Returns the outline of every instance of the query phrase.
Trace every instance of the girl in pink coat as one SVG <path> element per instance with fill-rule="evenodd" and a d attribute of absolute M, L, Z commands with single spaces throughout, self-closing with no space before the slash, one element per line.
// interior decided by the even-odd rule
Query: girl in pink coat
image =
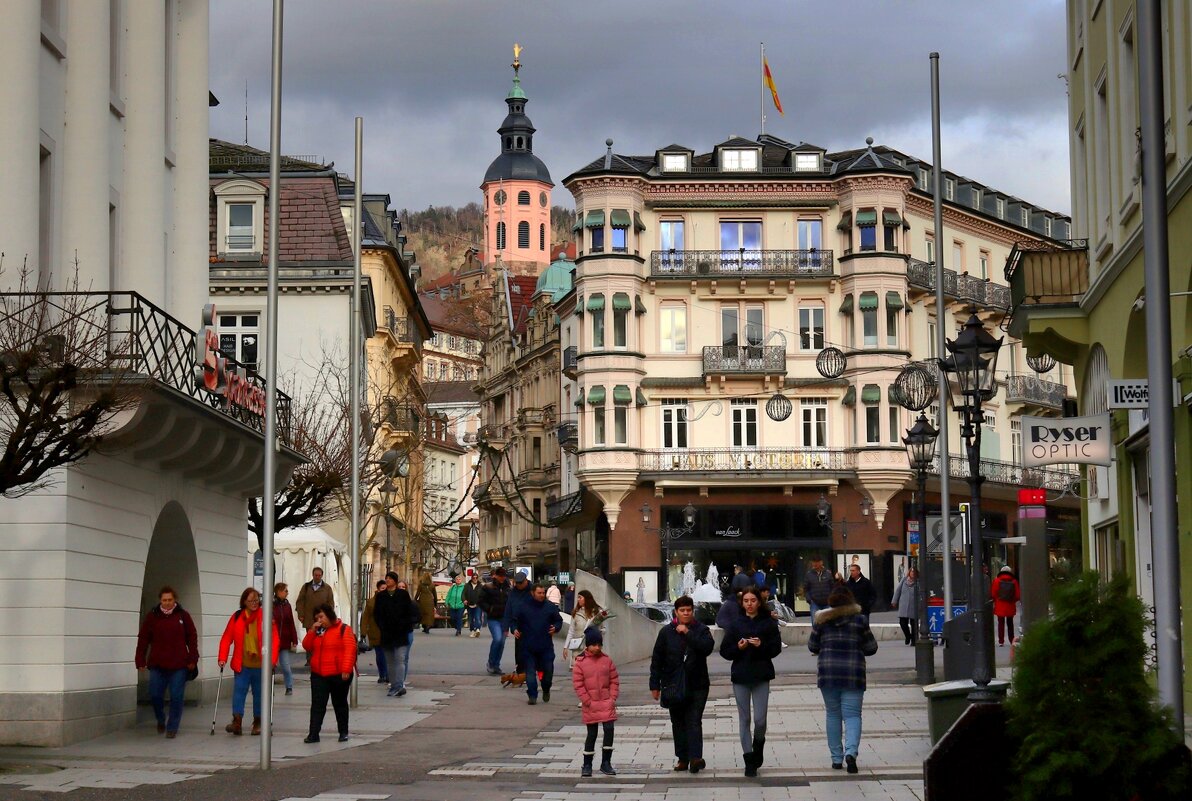
<path fill-rule="evenodd" d="M 587 733 L 583 755 L 584 759 L 581 776 L 591 778 L 597 729 L 603 725 L 601 773 L 611 776 L 617 775 L 611 764 L 616 713 L 616 703 L 619 693 L 619 676 L 613 660 L 602 652 L 603 634 L 596 628 L 589 628 L 585 630 L 585 651 L 575 659 L 572 674 L 574 689 L 581 702 L 582 719 L 587 728 Z"/>

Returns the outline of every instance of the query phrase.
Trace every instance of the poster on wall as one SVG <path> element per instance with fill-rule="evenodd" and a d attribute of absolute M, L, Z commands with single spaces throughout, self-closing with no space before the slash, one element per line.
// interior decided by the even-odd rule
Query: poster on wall
<path fill-rule="evenodd" d="M 890 553 L 891 575 L 892 582 L 890 586 L 896 588 L 906 575 L 908 567 L 908 558 L 907 554 L 899 553 Z"/>
<path fill-rule="evenodd" d="M 629 593 L 633 603 L 656 603 L 658 599 L 658 583 L 659 571 L 650 569 L 644 570 L 627 569 L 623 571 L 625 591 Z"/>
<path fill-rule="evenodd" d="M 871 577 L 871 555 L 866 553 L 849 552 L 849 553 L 836 553 L 836 571 L 847 580 L 849 576 L 849 568 L 855 564 L 860 566 L 862 575 L 866 577 Z"/>

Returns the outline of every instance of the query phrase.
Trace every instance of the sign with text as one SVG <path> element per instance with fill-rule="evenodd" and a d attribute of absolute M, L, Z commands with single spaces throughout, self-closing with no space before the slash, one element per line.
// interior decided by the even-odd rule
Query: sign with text
<path fill-rule="evenodd" d="M 1109 414 L 1060 418 L 1022 416 L 1022 466 L 1035 467 L 1056 464 L 1089 464 L 1110 465 L 1112 446 Z"/>
<path fill-rule="evenodd" d="M 1112 380 L 1106 382 L 1107 409 L 1147 409 L 1149 405 L 1149 384 L 1146 378 L 1140 379 Z M 1178 381 L 1173 380 L 1173 407 L 1180 405 L 1180 393 Z"/>

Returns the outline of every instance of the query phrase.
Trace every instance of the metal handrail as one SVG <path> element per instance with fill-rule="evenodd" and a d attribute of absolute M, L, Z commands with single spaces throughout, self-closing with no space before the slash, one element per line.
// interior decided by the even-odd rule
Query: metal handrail
<path fill-rule="evenodd" d="M 1006 402 L 1027 402 L 1055 409 L 1061 409 L 1064 401 L 1067 397 L 1067 387 L 1063 384 L 1028 375 L 1011 375 L 1006 378 Z"/>
<path fill-rule="evenodd" d="M 774 346 L 756 345 L 725 345 L 723 346 L 704 346 L 702 357 L 704 374 L 756 374 L 785 375 L 787 371 L 785 347 L 778 345 Z"/>
<path fill-rule="evenodd" d="M 987 482 L 1022 487 L 1034 487 L 1055 491 L 1069 491 L 1080 478 L 1079 472 L 1062 468 L 1025 467 L 1017 463 L 984 458 L 980 460 L 981 474 Z M 949 472 L 952 477 L 966 479 L 970 476 L 969 463 L 966 457 L 958 455 L 950 455 Z M 927 473 L 939 475 L 940 459 L 937 455 Z"/>

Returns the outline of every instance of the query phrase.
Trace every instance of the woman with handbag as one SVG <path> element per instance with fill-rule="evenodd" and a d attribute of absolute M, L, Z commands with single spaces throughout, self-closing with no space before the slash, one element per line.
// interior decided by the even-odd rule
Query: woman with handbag
<path fill-rule="evenodd" d="M 584 637 L 585 632 L 589 626 L 593 626 L 601 632 L 602 636 L 606 634 L 605 625 L 606 615 L 601 615 L 601 609 L 590 591 L 584 590 L 578 593 L 575 599 L 575 609 L 572 615 L 565 642 L 565 651 L 566 657 L 569 662 L 585 650 Z"/>
<path fill-rule="evenodd" d="M 177 602 L 177 595 L 171 586 L 163 586 L 159 592 L 159 602 L 147 615 L 139 631 L 135 656 L 136 669 L 148 668 L 150 698 L 157 722 L 157 731 L 172 739 L 176 736 L 182 715 L 186 682 L 197 676 L 198 653 L 196 628 L 192 618 Z M 164 698 L 167 687 L 170 693 L 169 718 L 165 717 Z"/>
<path fill-rule="evenodd" d="M 651 657 L 649 684 L 652 696 L 669 710 L 676 757 L 675 771 L 697 773 L 706 766 L 702 753 L 702 720 L 710 686 L 706 658 L 716 649 L 710 628 L 695 619 L 693 598 L 683 595 L 675 601 L 675 618 L 659 632 Z"/>
<path fill-rule="evenodd" d="M 742 615 L 733 622 L 725 632 L 720 650 L 721 656 L 732 662 L 731 679 L 739 717 L 740 736 L 746 777 L 755 777 L 764 760 L 764 747 L 767 722 L 769 683 L 775 676 L 773 659 L 781 653 L 782 645 L 776 620 L 762 607 L 760 591 L 751 585 L 741 593 Z M 750 732 L 751 717 L 753 726 Z"/>

